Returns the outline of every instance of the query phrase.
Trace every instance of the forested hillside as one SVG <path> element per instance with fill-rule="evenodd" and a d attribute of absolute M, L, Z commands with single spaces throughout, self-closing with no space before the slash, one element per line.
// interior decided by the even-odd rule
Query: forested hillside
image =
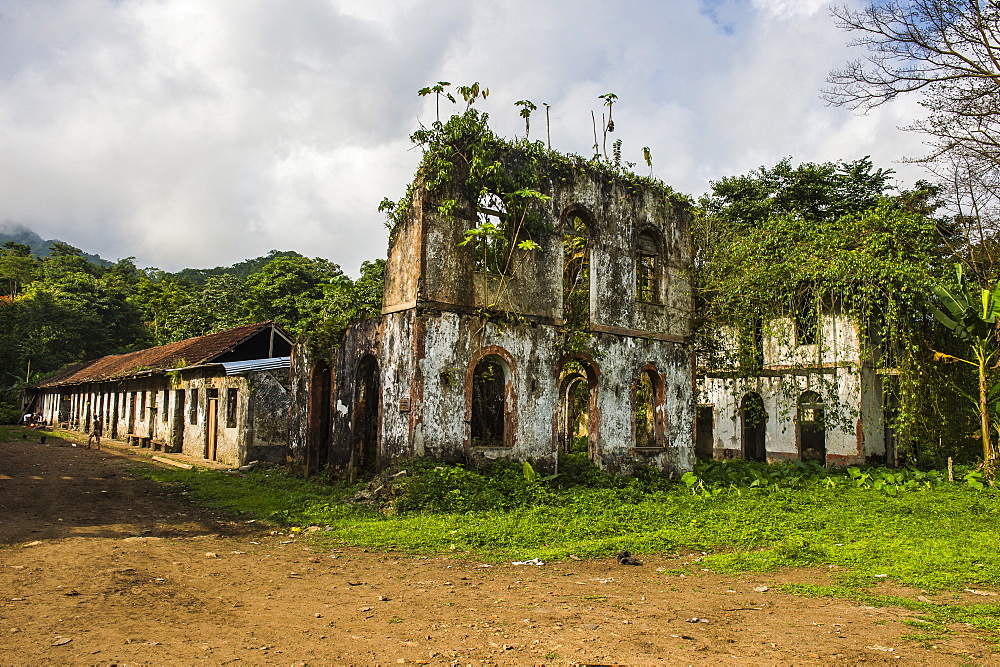
<path fill-rule="evenodd" d="M 44 239 L 32 230 L 22 225 L 10 223 L 0 224 L 0 245 L 10 241 L 28 246 L 32 254 L 39 258 L 49 256 L 53 244 L 64 243 L 58 239 Z M 112 263 L 95 254 L 91 254 L 81 251 L 81 256 L 96 264 L 103 266 L 108 266 Z"/>
<path fill-rule="evenodd" d="M 29 245 L 10 240 L 0 246 L 0 422 L 17 419 L 21 387 L 71 363 L 136 350 L 255 322 L 273 320 L 297 335 L 307 329 L 331 345 L 350 321 L 380 312 L 384 259 L 365 263 L 357 282 L 345 275 L 338 265 L 324 259 L 303 257 L 297 253 L 273 251 L 265 256 L 214 269 L 186 269 L 176 273 L 138 268 L 130 257 L 114 263 L 94 263 L 79 248 L 53 241 L 46 256 L 39 257 Z"/>

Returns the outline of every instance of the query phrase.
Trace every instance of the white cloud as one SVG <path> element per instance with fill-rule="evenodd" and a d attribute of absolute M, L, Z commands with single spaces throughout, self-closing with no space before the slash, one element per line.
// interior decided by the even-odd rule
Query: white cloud
<path fill-rule="evenodd" d="M 406 139 L 420 121 L 434 120 L 434 100 L 417 98 L 415 90 L 434 81 L 481 82 L 493 90 L 484 106 L 499 132 L 518 135 L 525 129 L 512 103 L 526 97 L 540 106 L 532 120 L 532 138 L 545 137 L 543 101 L 550 103 L 553 147 L 589 156 L 593 142 L 590 110 L 602 111 L 597 95 L 613 91 L 621 97 L 614 114 L 626 159 L 642 164 L 641 146 L 652 147 L 655 173 L 680 190 L 700 195 L 709 180 L 791 156 L 797 160 L 853 159 L 869 153 L 882 165 L 921 152 L 919 138 L 895 129 L 917 111 L 911 100 L 863 117 L 824 106 L 818 96 L 827 72 L 849 58 L 845 36 L 813 0 L 690 0 L 620 3 L 510 0 L 483 4 L 448 0 L 301 0 L 297 2 L 198 0 L 52 0 L 0 0 L 0 219 L 20 223 L 111 258 L 136 254 L 140 263 L 169 269 L 230 263 L 277 247 L 330 258 L 354 273 L 362 260 L 385 253 L 386 236 L 377 207 L 383 196 L 400 197 L 419 158 Z"/>

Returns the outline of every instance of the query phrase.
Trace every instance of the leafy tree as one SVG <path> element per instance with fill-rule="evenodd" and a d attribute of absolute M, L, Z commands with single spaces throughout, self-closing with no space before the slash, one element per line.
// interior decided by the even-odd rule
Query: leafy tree
<path fill-rule="evenodd" d="M 308 325 L 309 343 L 311 348 L 320 355 L 328 354 L 330 350 L 337 346 L 343 333 L 354 322 L 380 316 L 383 302 L 384 276 L 386 261 L 382 259 L 364 262 L 361 267 L 361 274 L 357 281 L 352 281 L 346 276 L 342 275 L 323 286 L 323 298 L 318 304 L 317 317 Z"/>
<path fill-rule="evenodd" d="M 1000 106 L 996 102 L 1000 93 L 1000 5 L 992 0 L 872 0 L 860 11 L 843 6 L 832 9 L 840 27 L 856 36 L 852 44 L 866 49 L 866 55 L 831 73 L 825 96 L 830 103 L 857 109 L 871 109 L 902 96 L 915 95 L 928 112 L 927 117 L 907 127 L 930 137 L 931 153 L 916 160 L 925 164 L 938 177 L 952 204 L 952 250 L 984 282 L 993 282 L 1000 273 L 996 236 L 1000 231 Z"/>
<path fill-rule="evenodd" d="M 190 292 L 187 298 L 165 317 L 165 328 L 167 332 L 162 337 L 174 341 L 207 334 L 250 323 L 251 319 L 247 312 L 245 304 L 247 290 L 244 282 L 229 274 L 210 277 L 202 288 Z"/>
<path fill-rule="evenodd" d="M 976 406 L 980 422 L 980 434 L 983 450 L 983 460 L 989 465 L 996 457 L 996 451 L 991 443 L 990 408 L 991 396 L 996 400 L 1000 388 L 995 377 L 995 364 L 998 354 L 997 324 L 1000 317 L 1000 282 L 991 290 L 984 289 L 966 279 L 961 263 L 957 264 L 955 285 L 950 289 L 944 285 L 932 284 L 931 289 L 939 303 L 931 306 L 934 317 L 965 344 L 971 358 L 964 358 L 939 352 L 935 354 L 935 359 L 961 362 L 973 366 L 976 370 L 978 389 L 977 397 L 969 397 Z"/>
<path fill-rule="evenodd" d="M 141 272 L 133 294 L 130 299 L 142 312 L 145 325 L 151 329 L 153 340 L 159 345 L 173 340 L 168 324 L 169 319 L 191 301 L 195 288 L 188 280 L 180 279 L 155 269 L 148 269 Z"/>
<path fill-rule="evenodd" d="M 0 284 L 4 284 L 4 293 L 12 298 L 21 292 L 24 286 L 34 280 L 37 276 L 39 261 L 31 255 L 29 246 L 11 241 L 7 241 L 0 250 Z"/>
<path fill-rule="evenodd" d="M 897 392 L 900 412 L 898 430 L 911 440 L 928 440 L 929 420 L 925 396 L 936 388 L 928 386 L 929 336 L 921 312 L 935 272 L 948 252 L 941 242 L 937 221 L 931 217 L 933 190 L 895 192 L 889 182 L 890 170 L 876 169 L 866 157 L 858 161 L 793 166 L 787 158 L 775 166 L 713 182 L 712 192 L 701 200 L 701 212 L 695 219 L 696 277 L 701 354 L 711 361 L 720 327 L 732 327 L 744 334 L 769 321 L 792 315 L 801 304 L 810 300 L 818 306 L 834 307 L 856 320 L 867 362 L 899 369 Z M 746 345 L 739 362 L 751 376 L 760 364 Z"/>
<path fill-rule="evenodd" d="M 342 279 L 343 274 L 339 266 L 324 259 L 299 257 L 291 258 L 281 257 L 273 260 L 258 272 L 249 276 L 246 282 L 246 295 L 244 303 L 250 319 L 255 321 L 272 320 L 296 334 L 303 331 L 310 321 L 314 319 L 324 295 L 324 288 Z"/>

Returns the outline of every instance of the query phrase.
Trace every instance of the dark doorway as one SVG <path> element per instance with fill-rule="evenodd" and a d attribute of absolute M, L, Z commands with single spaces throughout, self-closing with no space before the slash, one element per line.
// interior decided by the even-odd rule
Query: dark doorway
<path fill-rule="evenodd" d="M 475 447 L 490 447 L 503 446 L 508 443 L 506 424 L 506 386 L 507 374 L 506 365 L 501 358 L 495 355 L 488 355 L 479 361 L 474 371 L 472 388 L 471 445 Z"/>
<path fill-rule="evenodd" d="M 331 387 L 332 385 L 331 370 L 326 361 L 321 360 L 313 368 L 310 386 L 311 387 L 308 412 L 309 416 L 309 430 L 307 438 L 306 469 L 306 475 L 315 474 L 324 470 L 328 462 L 330 427 Z"/>
<path fill-rule="evenodd" d="M 175 452 L 183 452 L 183 446 L 185 419 L 185 390 L 174 390 L 175 397 L 173 417 L 173 427 L 170 442 L 170 451 Z"/>
<path fill-rule="evenodd" d="M 745 395 L 741 402 L 740 412 L 742 436 L 741 440 L 742 454 L 744 459 L 762 462 L 766 461 L 766 425 L 768 417 L 761 396 L 754 391 Z"/>
<path fill-rule="evenodd" d="M 698 405 L 696 414 L 697 424 L 696 454 L 697 458 L 712 458 L 714 454 L 714 405 Z"/>
<path fill-rule="evenodd" d="M 825 466 L 826 460 L 825 431 L 825 416 L 824 405 L 821 397 L 817 392 L 807 391 L 801 394 L 798 402 L 797 425 L 800 459 L 807 461 L 812 460 Z"/>
<path fill-rule="evenodd" d="M 357 368 L 352 423 L 352 432 L 354 440 L 354 456 L 355 468 L 362 473 L 374 472 L 378 467 L 378 444 L 380 401 L 380 389 L 378 364 L 374 356 L 367 355 L 361 359 Z"/>
<path fill-rule="evenodd" d="M 217 460 L 218 418 L 218 389 L 213 389 L 209 388 L 207 392 L 206 419 L 206 439 L 205 458 L 209 460 Z"/>

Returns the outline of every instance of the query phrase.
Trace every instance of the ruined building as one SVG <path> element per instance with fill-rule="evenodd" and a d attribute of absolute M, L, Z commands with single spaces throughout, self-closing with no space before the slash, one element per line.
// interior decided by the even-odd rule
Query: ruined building
<path fill-rule="evenodd" d="M 70 366 L 28 389 L 28 411 L 40 414 L 45 423 L 90 433 L 97 418 L 102 422 L 105 436 L 147 448 L 179 453 L 238 466 L 253 460 L 284 462 L 287 454 L 288 377 L 290 338 L 286 331 L 267 321 L 126 354 L 112 355 Z"/>
<path fill-rule="evenodd" d="M 532 461 L 540 470 L 555 470 L 558 450 L 585 452 L 604 470 L 623 471 L 646 464 L 671 474 L 692 468 L 694 412 L 690 217 L 685 208 L 663 185 L 605 166 L 561 156 L 557 164 L 542 162 L 530 201 L 521 207 L 501 190 L 477 183 L 458 159 L 447 183 L 431 184 L 419 174 L 399 212 L 391 234 L 381 319 L 353 324 L 337 349 L 317 350 L 302 346 L 293 354 L 291 448 L 307 471 L 379 469 L 414 456 L 478 464 L 498 459 Z M 491 156 L 515 181 L 538 161 L 523 152 L 523 145 L 507 145 Z M 466 236 L 484 226 L 494 232 Z"/>
<path fill-rule="evenodd" d="M 812 304 L 790 316 L 759 324 L 754 331 L 738 333 L 729 329 L 717 333 L 723 344 L 722 363 L 708 364 L 703 359 L 698 381 L 698 456 L 721 458 L 743 458 L 760 461 L 811 460 L 824 465 L 850 465 L 868 462 L 895 464 L 895 445 L 889 417 L 892 404 L 883 387 L 892 376 L 891 372 L 879 372 L 854 319 L 834 307 L 816 308 Z"/>

